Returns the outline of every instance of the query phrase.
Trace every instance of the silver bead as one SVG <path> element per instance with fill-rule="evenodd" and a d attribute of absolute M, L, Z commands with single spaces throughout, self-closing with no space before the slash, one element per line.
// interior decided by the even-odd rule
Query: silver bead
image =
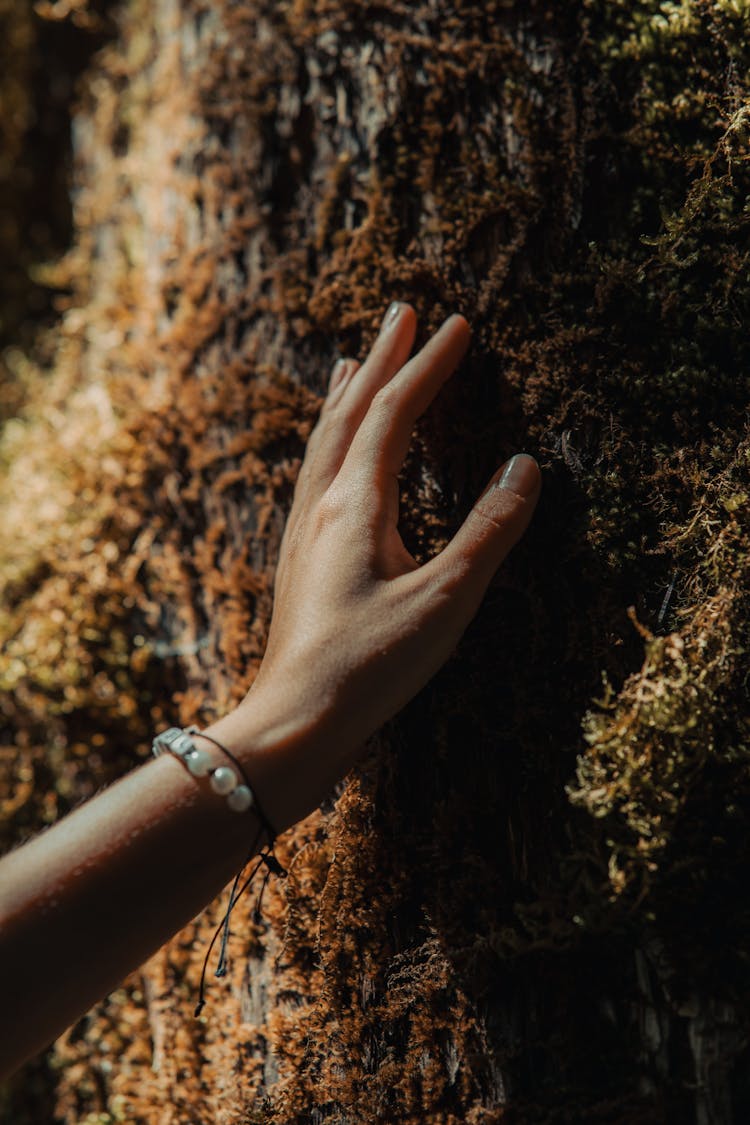
<path fill-rule="evenodd" d="M 240 785 L 227 797 L 227 802 L 229 806 L 233 811 L 242 812 L 249 808 L 253 803 L 253 795 L 251 790 L 245 785 Z"/>
<path fill-rule="evenodd" d="M 196 750 L 196 748 L 191 738 L 184 732 L 180 730 L 171 741 L 170 748 L 174 754 L 184 759 L 187 755 Z"/>
<path fill-rule="evenodd" d="M 198 777 L 206 776 L 211 766 L 211 760 L 210 755 L 206 752 L 198 749 L 194 749 L 189 753 L 185 755 L 183 759 L 189 771 L 193 776 Z"/>
<path fill-rule="evenodd" d="M 210 781 L 211 788 L 218 794 L 223 795 L 231 794 L 237 788 L 237 778 L 233 770 L 225 765 L 214 770 L 211 776 Z"/>

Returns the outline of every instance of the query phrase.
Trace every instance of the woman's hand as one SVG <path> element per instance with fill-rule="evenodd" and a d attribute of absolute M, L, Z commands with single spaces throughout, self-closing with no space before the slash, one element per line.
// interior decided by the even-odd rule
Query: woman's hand
<path fill-rule="evenodd" d="M 399 506 L 398 475 L 408 449 L 414 424 L 458 365 L 470 344 L 470 330 L 463 316 L 451 316 L 420 352 L 410 359 L 417 319 L 411 306 L 396 303 L 388 310 L 381 332 L 364 364 L 341 360 L 335 369 L 319 421 L 310 438 L 280 551 L 275 590 L 275 602 L 267 650 L 253 688 L 235 713 L 214 726 L 237 745 L 245 719 L 254 751 L 247 758 L 270 817 L 280 829 L 310 812 L 354 761 L 366 738 L 405 705 L 443 664 L 477 610 L 494 572 L 528 526 L 540 491 L 540 472 L 533 458 L 519 454 L 497 471 L 449 546 L 420 568 L 406 549 L 397 529 Z M 276 767 L 283 761 L 283 781 Z"/>

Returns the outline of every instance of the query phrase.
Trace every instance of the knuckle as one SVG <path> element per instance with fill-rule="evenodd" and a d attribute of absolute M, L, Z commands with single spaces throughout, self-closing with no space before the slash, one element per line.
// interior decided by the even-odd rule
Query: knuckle
<path fill-rule="evenodd" d="M 384 413 L 391 414 L 398 406 L 400 395 L 396 383 L 392 380 L 379 389 L 376 393 L 373 399 L 373 406 L 379 411 Z"/>
<path fill-rule="evenodd" d="M 502 515 L 479 506 L 472 509 L 469 515 L 469 519 L 480 535 L 484 535 L 489 531 L 503 531 L 506 525 L 506 520 Z"/>
<path fill-rule="evenodd" d="M 317 501 L 314 512 L 314 525 L 317 532 L 323 531 L 334 525 L 338 524 L 346 514 L 349 507 L 347 499 L 340 488 L 329 487 Z"/>
<path fill-rule="evenodd" d="M 481 529 L 492 531 L 507 532 L 511 523 L 517 516 L 524 503 L 521 497 L 506 490 L 494 489 L 491 501 L 485 497 L 477 503 L 470 512 L 470 519 Z"/>

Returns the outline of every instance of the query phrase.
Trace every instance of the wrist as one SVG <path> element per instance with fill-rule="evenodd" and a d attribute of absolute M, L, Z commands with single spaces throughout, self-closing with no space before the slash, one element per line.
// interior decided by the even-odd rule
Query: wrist
<path fill-rule="evenodd" d="M 259 688 L 250 692 L 236 709 L 206 728 L 206 732 L 227 747 L 240 763 L 256 795 L 259 806 L 277 832 L 281 832 L 306 816 L 316 808 L 347 768 L 340 755 L 341 747 L 332 742 L 324 716 L 311 713 L 309 708 L 295 705 L 289 695 Z"/>

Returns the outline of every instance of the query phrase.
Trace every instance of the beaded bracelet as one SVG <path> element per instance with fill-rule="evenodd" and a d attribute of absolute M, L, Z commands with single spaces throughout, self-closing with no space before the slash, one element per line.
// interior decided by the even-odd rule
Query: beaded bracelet
<path fill-rule="evenodd" d="M 254 914 L 259 915 L 262 898 L 269 875 L 273 874 L 285 878 L 287 873 L 273 853 L 277 833 L 262 810 L 241 764 L 231 751 L 212 736 L 200 731 L 195 725 L 184 729 L 173 727 L 157 735 L 153 740 L 152 750 L 155 757 L 167 751 L 181 760 L 195 778 L 208 776 L 211 788 L 218 794 L 226 797 L 232 811 L 242 812 L 252 808 L 261 824 L 247 858 L 232 885 L 228 908 L 208 947 L 201 975 L 198 1000 L 194 1015 L 199 1016 L 204 1006 L 205 977 L 210 954 L 218 935 L 222 933 L 220 960 L 215 973 L 218 978 L 226 974 L 226 956 L 230 914 L 235 904 L 247 889 L 260 867 L 264 864 L 267 869 Z M 192 737 L 197 735 L 212 743 L 229 758 L 236 768 L 237 774 L 228 766 L 211 767 L 211 756 L 206 752 L 196 747 Z M 240 888 L 240 881 L 248 862 L 258 854 L 258 862 Z M 257 847 L 262 833 L 266 833 L 268 850 L 257 853 Z"/>
<path fill-rule="evenodd" d="M 196 778 L 208 776 L 210 785 L 213 791 L 222 796 L 226 796 L 229 807 L 236 812 L 244 812 L 256 803 L 253 792 L 249 785 L 241 783 L 234 770 L 228 766 L 212 767 L 209 753 L 196 747 L 191 735 L 201 734 L 197 727 L 191 726 L 184 729 L 173 727 L 161 733 L 154 738 L 152 748 L 154 755 L 158 756 L 165 751 L 170 752 L 184 763 L 190 773 Z M 220 747 L 226 753 L 225 747 Z"/>

